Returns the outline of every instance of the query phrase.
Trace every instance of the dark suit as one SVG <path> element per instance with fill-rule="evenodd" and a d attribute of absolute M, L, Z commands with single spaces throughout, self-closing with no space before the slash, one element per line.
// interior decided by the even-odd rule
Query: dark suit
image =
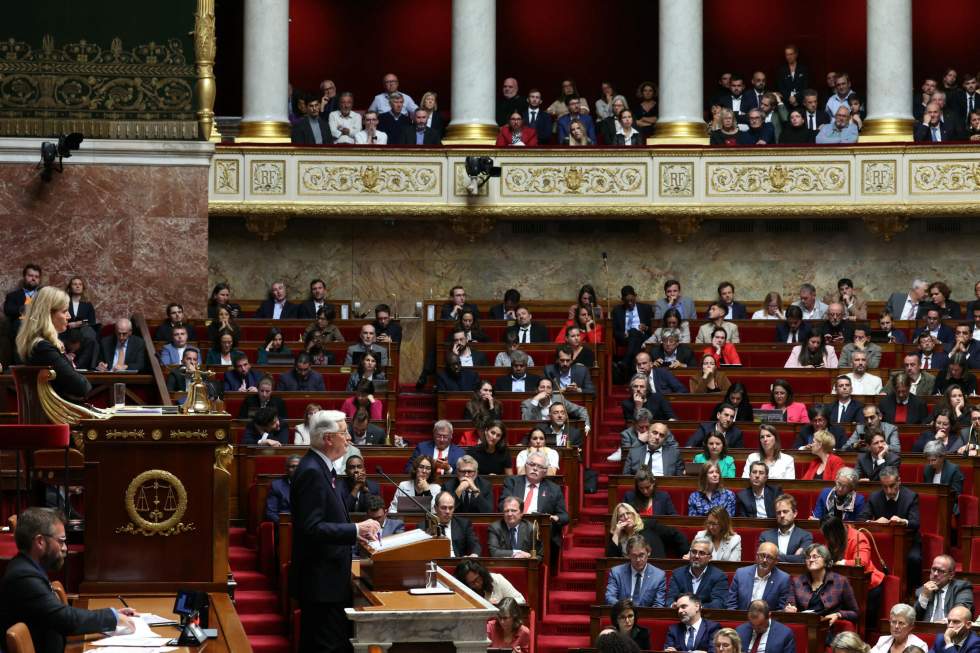
<path fill-rule="evenodd" d="M 450 524 L 450 536 L 453 556 L 458 558 L 473 555 L 481 556 L 482 548 L 469 519 L 453 515 Z M 445 527 L 441 524 L 436 524 L 438 536 L 444 537 Z M 419 527 L 426 528 L 427 524 L 423 522 Z"/>
<path fill-rule="evenodd" d="M 254 421 L 246 425 L 241 442 L 242 445 L 257 445 L 264 435 L 268 439 L 272 439 L 277 441 L 283 445 L 289 445 L 289 435 L 288 424 L 284 421 L 280 421 L 279 431 L 264 433 L 259 431 L 256 427 Z"/>
<path fill-rule="evenodd" d="M 863 404 L 852 398 L 849 402 L 842 415 L 840 415 L 841 406 L 840 402 L 835 402 L 830 405 L 830 418 L 829 423 L 833 425 L 858 423 L 864 423 L 863 410 Z M 887 418 L 883 421 L 891 422 L 893 421 Z"/>
<path fill-rule="evenodd" d="M 883 469 L 890 466 L 897 469 L 901 463 L 901 459 L 899 455 L 893 452 L 885 450 L 884 463 L 879 465 L 875 463 L 869 451 L 865 451 L 860 453 L 857 459 L 856 468 L 861 479 L 865 478 L 876 482 L 880 480 L 880 474 Z"/>
<path fill-rule="evenodd" d="M 946 615 L 954 607 L 958 605 L 968 606 L 973 611 L 973 592 L 971 583 L 967 580 L 955 578 L 947 584 L 944 594 L 943 614 Z M 924 609 L 918 601 L 922 591 L 922 586 L 915 590 L 916 599 L 914 603 L 917 621 L 930 621 L 936 609 L 936 600 L 939 593 L 935 592 Z"/>
<path fill-rule="evenodd" d="M 697 592 L 693 591 L 693 577 L 688 564 L 673 570 L 668 588 L 666 602 L 669 607 L 682 593 L 695 593 L 702 602 L 702 609 L 725 609 L 729 586 L 728 578 L 726 574 L 714 566 L 708 564 L 703 571 Z"/>
<path fill-rule="evenodd" d="M 300 378 L 294 369 L 280 376 L 277 385 L 276 390 L 285 391 L 325 392 L 325 387 L 323 376 L 319 373 L 310 369 L 306 378 Z"/>
<path fill-rule="evenodd" d="M 775 517 L 775 500 L 782 492 L 781 488 L 771 486 L 767 484 L 764 488 L 764 501 L 766 512 L 765 517 L 757 514 L 757 507 L 754 493 L 751 487 L 740 490 L 736 495 L 736 516 L 755 518 L 769 518 L 771 519 Z"/>
<path fill-rule="evenodd" d="M 741 123 L 746 123 L 746 114 L 751 108 L 755 108 L 754 97 L 749 97 L 752 95 L 747 89 L 740 97 L 740 104 L 738 110 L 733 109 L 735 97 L 731 93 L 719 97 L 718 103 L 723 107 L 733 111 L 738 122 Z"/>
<path fill-rule="evenodd" d="M 669 494 L 663 491 L 655 490 L 653 498 L 653 515 L 678 515 Z M 623 502 L 632 505 L 639 512 L 643 510 L 634 490 L 628 490 L 623 498 Z"/>
<path fill-rule="evenodd" d="M 557 556 L 561 546 L 563 529 L 569 522 L 569 517 L 563 492 L 561 487 L 551 480 L 543 479 L 538 487 L 537 512 L 558 517 L 557 521 L 553 523 L 551 541 L 553 556 Z M 503 510 L 503 499 L 509 496 L 517 497 L 523 504 L 527 491 L 527 476 L 506 476 L 498 505 L 498 510 Z M 554 558 L 551 562 L 556 562 L 558 558 Z"/>
<path fill-rule="evenodd" d="M 811 326 L 805 321 L 800 324 L 797 332 L 796 339 L 792 342 L 799 344 L 805 344 L 808 339 L 811 332 Z M 780 322 L 776 327 L 775 342 L 786 343 L 790 333 L 789 325 L 784 322 Z"/>
<path fill-rule="evenodd" d="M 21 317 L 24 312 L 26 303 L 26 296 L 22 287 L 18 287 L 6 295 L 3 309 L 9 323 L 11 336 L 15 336 L 20 327 Z"/>
<path fill-rule="evenodd" d="M 653 368 L 651 372 L 652 380 L 651 386 L 654 393 L 678 393 L 683 394 L 689 392 L 688 388 L 681 384 L 675 375 L 667 369 L 661 368 Z"/>
<path fill-rule="evenodd" d="M 297 306 L 294 318 L 303 319 L 315 320 L 317 311 L 316 306 L 313 300 L 308 299 Z M 329 305 L 333 306 L 335 313 L 339 315 L 339 311 L 335 305 L 324 302 L 320 308 L 324 308 Z"/>
<path fill-rule="evenodd" d="M 528 335 L 531 343 L 539 343 L 550 342 L 547 329 L 543 324 L 532 322 L 529 326 Z M 518 338 L 518 342 L 520 342 L 520 333 L 521 327 L 516 324 L 507 328 L 507 333 L 512 333 Z"/>
<path fill-rule="evenodd" d="M 936 334 L 935 338 L 940 342 L 946 345 L 952 345 L 955 341 L 955 335 L 952 329 L 944 324 L 941 324 Z M 913 342 L 916 342 L 920 336 L 929 330 L 925 327 L 917 328 L 913 333 Z"/>
<path fill-rule="evenodd" d="M 271 299 L 266 299 L 261 304 L 255 314 L 255 318 L 266 319 L 274 319 L 274 308 L 275 302 Z M 279 319 L 296 319 L 298 315 L 299 306 L 288 301 L 285 301 L 282 308 Z"/>
<path fill-rule="evenodd" d="M 970 111 L 967 104 L 967 99 L 968 95 L 965 89 L 959 89 L 953 98 L 947 98 L 947 106 L 952 106 L 960 118 L 963 127 L 969 126 L 969 115 Z M 980 91 L 975 91 L 972 95 L 972 111 L 980 111 Z"/>
<path fill-rule="evenodd" d="M 934 370 L 945 370 L 948 364 L 948 355 L 944 352 L 934 350 L 931 355 L 929 368 L 923 368 L 921 369 L 929 371 Z M 923 359 L 923 352 L 917 352 L 921 363 Z"/>
<path fill-rule="evenodd" d="M 223 379 L 224 391 L 238 391 L 243 385 L 243 378 L 236 368 L 225 372 Z M 261 376 L 251 368 L 244 378 L 244 383 L 246 387 L 257 387 L 261 378 Z"/>
<path fill-rule="evenodd" d="M 288 477 L 273 479 L 266 499 L 265 514 L 265 520 L 278 524 L 279 522 L 279 514 L 282 512 L 290 512 L 290 480 Z"/>
<path fill-rule="evenodd" d="M 664 648 L 672 648 L 678 651 L 705 651 L 709 653 L 714 653 L 714 635 L 721 627 L 719 623 L 702 618 L 698 626 L 693 646 L 688 646 L 686 642 L 687 634 L 687 627 L 681 623 L 672 624 L 667 631 Z"/>
<path fill-rule="evenodd" d="M 437 391 L 443 392 L 466 391 L 472 392 L 477 390 L 480 380 L 476 372 L 469 368 L 461 368 L 458 377 L 449 373 L 449 371 L 444 369 L 437 372 Z"/>
<path fill-rule="evenodd" d="M 455 306 L 451 303 L 445 303 L 440 309 L 439 320 L 456 320 L 452 316 L 452 312 Z M 478 320 L 480 316 L 479 311 L 476 305 L 469 303 L 464 303 L 460 312 L 456 312 L 458 316 L 461 312 L 472 312 Z"/>
<path fill-rule="evenodd" d="M 573 364 L 569 371 L 571 382 L 575 384 L 583 393 L 594 393 L 595 389 L 592 382 L 589 369 L 582 365 L 578 364 Z M 556 364 L 551 364 L 544 367 L 544 376 L 552 381 L 554 389 L 561 389 L 559 379 L 561 375 L 561 371 Z"/>
<path fill-rule="evenodd" d="M 971 631 L 967 637 L 958 648 L 954 647 L 950 648 L 945 644 L 944 637 L 944 633 L 938 634 L 929 653 L 949 653 L 951 650 L 957 653 L 980 653 L 980 637 L 976 633 Z"/>
<path fill-rule="evenodd" d="M 756 130 L 750 129 L 746 131 L 740 131 L 736 138 L 738 144 L 743 145 L 756 145 L 760 140 L 767 144 L 773 144 L 776 142 L 775 129 L 771 123 L 764 123 Z"/>
<path fill-rule="evenodd" d="M 808 87 L 810 80 L 810 76 L 808 68 L 797 61 L 795 72 L 791 74 L 788 64 L 785 63 L 781 64 L 776 73 L 776 88 L 782 96 L 787 105 L 787 109 L 791 106 L 789 102 L 791 94 L 795 91 L 796 104 L 796 108 L 803 110 L 803 93 Z"/>
<path fill-rule="evenodd" d="M 126 342 L 125 358 L 124 362 L 129 371 L 146 371 L 149 367 L 146 352 L 146 346 L 141 337 L 134 335 L 130 335 Z M 117 339 L 115 335 L 103 337 L 100 343 L 100 362 L 104 362 L 111 371 L 117 346 Z"/>
<path fill-rule="evenodd" d="M 679 476 L 684 475 L 684 462 L 677 447 L 662 445 L 661 449 L 662 453 L 664 472 L 664 476 Z M 623 475 L 633 475 L 642 467 L 647 465 L 649 460 L 649 451 L 647 446 L 633 448 L 630 452 L 624 464 Z"/>
<path fill-rule="evenodd" d="M 677 360 L 684 365 L 688 367 L 693 367 L 696 363 L 694 353 L 689 345 L 680 343 L 674 353 Z M 662 344 L 657 344 L 650 352 L 651 359 L 655 362 L 664 359 L 665 355 Z M 659 370 L 660 368 L 653 368 Z"/>
<path fill-rule="evenodd" d="M 824 110 L 820 110 L 819 106 L 815 114 L 816 124 L 815 128 L 810 125 L 814 122 L 810 120 L 810 114 L 805 109 L 801 109 L 804 120 L 804 125 L 813 132 L 819 131 L 821 126 L 830 122 L 830 118 Z"/>
<path fill-rule="evenodd" d="M 552 134 L 552 120 L 549 114 L 545 111 L 543 107 L 538 107 L 536 119 L 533 123 L 530 119 L 530 106 L 523 110 L 524 125 L 535 130 L 539 145 L 544 145 L 550 142 Z M 504 318 L 495 318 L 499 320 Z"/>
<path fill-rule="evenodd" d="M 497 392 L 512 392 L 513 375 L 509 374 L 502 377 L 498 377 L 494 382 L 494 387 Z M 541 378 L 534 375 L 526 374 L 524 383 L 525 385 L 525 392 L 536 392 Z"/>
<path fill-rule="evenodd" d="M 541 559 L 542 546 L 540 542 L 534 543 L 532 524 L 524 519 L 517 526 L 517 544 L 516 549 L 510 532 L 505 522 L 501 519 L 489 525 L 488 530 L 488 548 L 490 557 L 507 558 L 513 557 L 514 551 L 524 551 L 530 553 L 533 546 L 537 558 Z"/>
<path fill-rule="evenodd" d="M 402 330 L 400 324 L 393 321 L 389 321 L 386 327 L 382 328 L 380 324 L 376 321 L 372 321 L 372 324 L 375 328 L 377 337 L 379 337 L 384 334 L 388 335 L 392 342 L 400 342 L 402 337 Z"/>
<path fill-rule="evenodd" d="M 907 527 L 911 544 L 907 554 L 907 578 L 909 582 L 909 590 L 916 585 L 921 577 L 922 565 L 921 539 L 919 530 L 920 522 L 919 495 L 913 491 L 904 486 L 899 489 L 899 495 L 895 501 L 887 500 L 882 489 L 870 494 L 860 514 L 860 520 L 875 520 L 881 517 L 889 518 L 895 516 L 908 520 Z"/>
<path fill-rule="evenodd" d="M 343 609 L 352 605 L 352 591 L 350 582 L 352 547 L 357 541 L 357 527 L 349 522 L 348 512 L 340 496 L 333 486 L 336 476 L 319 453 L 311 448 L 301 460 L 294 474 L 291 491 L 293 526 L 293 547 L 289 581 L 290 595 L 299 601 L 302 612 L 300 651 L 349 651 L 350 626 Z"/>
<path fill-rule="evenodd" d="M 964 476 L 958 465 L 952 463 L 948 460 L 944 460 L 940 475 L 940 484 L 945 485 L 949 487 L 950 498 L 952 506 L 952 511 L 954 515 L 959 515 L 958 496 L 962 494 L 964 482 Z M 931 483 L 935 473 L 931 465 L 924 466 L 924 483 Z"/>
<path fill-rule="evenodd" d="M 803 562 L 803 556 L 795 554 L 796 550 L 804 549 L 814 542 L 812 534 L 798 526 L 794 526 L 787 545 L 787 553 L 779 552 L 778 556 L 779 562 L 788 562 L 799 563 Z M 778 530 L 775 528 L 763 531 L 759 537 L 759 543 L 768 542 L 778 545 Z"/>
<path fill-rule="evenodd" d="M 796 653 L 795 635 L 791 629 L 778 621 L 771 618 L 765 648 L 757 648 L 757 653 Z M 735 628 L 746 652 L 750 650 L 754 633 L 750 623 L 744 623 Z"/>
<path fill-rule="evenodd" d="M 933 137 L 932 128 L 925 124 L 920 123 L 915 125 L 913 135 L 915 142 L 934 142 Z M 951 124 L 941 121 L 939 126 L 939 130 L 941 142 L 945 142 L 958 139 L 958 130 Z"/>
<path fill-rule="evenodd" d="M 251 419 L 260 406 L 260 399 L 257 393 L 249 393 L 245 398 L 239 411 L 238 419 Z M 285 402 L 279 397 L 274 395 L 270 397 L 267 406 L 275 408 L 280 421 L 285 422 L 288 418 Z"/>
<path fill-rule="evenodd" d="M 583 436 L 580 430 L 566 423 L 562 428 L 556 429 L 554 424 L 550 422 L 544 422 L 540 426 L 546 437 L 546 442 L 550 447 L 563 446 L 581 447 L 583 444 Z M 565 437 L 565 441 L 564 445 L 558 445 L 559 437 L 563 430 Z"/>
<path fill-rule="evenodd" d="M 653 393 L 647 397 L 643 407 L 650 411 L 654 420 L 662 420 L 677 419 L 669 402 L 663 394 L 659 393 Z M 636 407 L 634 401 L 630 398 L 622 401 L 621 406 L 625 421 L 628 422 L 633 422 Z"/>
<path fill-rule="evenodd" d="M 291 140 L 292 144 L 301 145 L 317 145 L 309 117 L 303 117 L 291 128 Z M 317 119 L 321 135 L 321 144 L 329 144 L 333 143 L 333 138 L 328 121 L 324 114 L 320 114 Z"/>
<path fill-rule="evenodd" d="M 4 632 L 16 623 L 23 622 L 29 629 L 34 648 L 39 653 L 64 653 L 67 636 L 115 630 L 117 620 L 110 607 L 93 611 L 76 608 L 61 603 L 54 591 L 47 576 L 33 560 L 22 554 L 17 554 L 8 564 L 0 585 L 0 632 Z"/>
<path fill-rule="evenodd" d="M 412 121 L 407 115 L 403 114 L 393 115 L 390 111 L 379 115 L 378 129 L 388 135 L 388 144 L 398 144 L 403 130 L 411 127 Z"/>
<path fill-rule="evenodd" d="M 51 384 L 57 394 L 63 398 L 73 401 L 80 402 L 84 400 L 92 390 L 91 382 L 84 376 L 76 371 L 69 359 L 63 353 L 47 340 L 39 340 L 31 350 L 27 364 L 47 367 L 53 369 L 56 375 Z"/>
<path fill-rule="evenodd" d="M 161 341 L 169 343 L 172 339 L 172 332 L 174 327 L 168 319 L 160 324 L 157 328 L 153 336 L 154 341 Z M 188 338 L 188 342 L 192 342 L 197 340 L 197 335 L 194 326 L 188 323 L 182 323 L 180 326 L 186 327 Z M 94 310 L 93 317 L 89 318 L 90 324 L 94 323 Z M 80 305 L 79 313 L 82 313 Z"/>
<path fill-rule="evenodd" d="M 621 304 L 613 309 L 612 314 L 614 336 L 617 343 L 621 345 L 628 345 L 628 338 L 625 330 L 626 320 L 626 307 Z M 630 332 L 630 336 L 635 333 L 642 337 L 640 344 L 647 338 L 649 333 L 652 328 L 653 310 L 653 305 L 637 302 L 635 306 L 639 323 L 647 327 L 647 331 L 645 334 L 635 330 Z"/>
<path fill-rule="evenodd" d="M 702 447 L 707 436 L 715 431 L 715 427 L 717 422 L 702 422 L 685 444 L 685 447 Z M 733 424 L 725 435 L 726 441 L 729 448 L 739 448 L 743 446 L 743 435 L 741 431 L 737 426 Z"/>
<path fill-rule="evenodd" d="M 356 496 L 351 494 L 352 486 L 350 480 L 344 476 L 338 477 L 336 491 L 342 498 L 348 511 L 360 513 L 367 512 L 368 507 L 369 496 L 381 496 L 380 488 L 377 482 L 369 479 L 365 479 L 365 486 Z"/>
<path fill-rule="evenodd" d="M 383 445 L 386 439 L 386 435 L 385 431 L 375 424 L 368 423 L 363 442 L 353 442 L 356 438 L 353 429 L 353 421 L 347 421 L 348 431 L 352 439 L 353 444 L 357 446 L 370 445 Z"/>
<path fill-rule="evenodd" d="M 906 407 L 906 421 L 903 423 L 912 424 L 923 424 L 927 422 L 929 417 L 929 410 L 924 400 L 917 396 L 910 393 Z M 895 416 L 898 405 L 897 399 L 894 394 L 888 394 L 879 401 L 879 408 L 882 414 L 883 421 L 892 424 L 897 424 Z"/>
<path fill-rule="evenodd" d="M 417 129 L 413 126 L 409 126 L 404 128 L 398 133 L 398 137 L 393 144 L 413 146 L 418 145 L 417 140 Z M 441 140 L 439 133 L 432 128 L 426 127 L 422 133 L 422 141 L 421 145 L 441 145 Z"/>
<path fill-rule="evenodd" d="M 494 513 L 493 500 L 493 491 L 490 481 L 478 475 L 475 480 L 480 493 L 476 494 L 469 491 L 465 492 L 460 496 L 456 496 L 456 491 L 460 483 L 458 478 L 451 478 L 442 484 L 442 489 L 453 494 L 455 501 L 455 511 L 461 513 Z"/>

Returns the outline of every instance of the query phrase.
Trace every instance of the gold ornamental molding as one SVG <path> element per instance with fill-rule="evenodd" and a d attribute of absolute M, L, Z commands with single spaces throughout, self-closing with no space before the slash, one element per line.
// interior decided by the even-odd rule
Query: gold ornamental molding
<path fill-rule="evenodd" d="M 143 429 L 131 430 L 109 429 L 104 432 L 104 438 L 107 440 L 113 440 L 120 439 L 124 440 L 129 439 L 145 439 L 145 432 Z"/>
<path fill-rule="evenodd" d="M 194 41 L 197 106 L 196 114 L 198 126 L 198 135 L 201 140 L 220 142 L 220 135 L 214 127 L 214 104 L 216 96 L 216 83 L 213 69 L 216 55 L 216 40 L 214 0 L 197 0 L 195 15 Z"/>
<path fill-rule="evenodd" d="M 214 471 L 219 471 L 230 476 L 230 470 L 233 463 L 234 449 L 232 444 L 227 444 L 216 448 L 214 452 L 215 460 L 213 467 Z"/>
<path fill-rule="evenodd" d="M 272 237 L 285 230 L 289 219 L 289 215 L 261 214 L 255 215 L 247 215 L 245 222 L 246 229 L 250 232 L 255 234 L 263 241 L 267 241 Z"/>
<path fill-rule="evenodd" d="M 702 221 L 702 217 L 695 215 L 664 217 L 658 218 L 658 223 L 661 230 L 665 235 L 673 239 L 678 243 L 682 243 L 699 231 Z"/>
<path fill-rule="evenodd" d="M 869 231 L 889 242 L 894 238 L 894 236 L 907 230 L 909 223 L 908 217 L 900 215 L 883 215 L 879 216 L 871 216 L 863 218 L 865 225 Z"/>
<path fill-rule="evenodd" d="M 861 164 L 861 192 L 865 195 L 896 195 L 898 191 L 897 164 L 896 160 L 863 160 Z"/>
<path fill-rule="evenodd" d="M 149 537 L 158 535 L 166 537 L 197 529 L 193 523 L 186 524 L 181 521 L 188 509 L 188 495 L 185 487 L 178 477 L 168 471 L 157 469 L 150 469 L 139 474 L 129 483 L 124 499 L 125 508 L 131 523 L 114 529 L 117 534 L 141 535 Z"/>
<path fill-rule="evenodd" d="M 909 193 L 914 195 L 938 193 L 951 194 L 977 193 L 980 189 L 980 161 L 972 160 L 910 160 L 909 165 Z"/>
<path fill-rule="evenodd" d="M 545 164 L 531 165 L 502 164 L 501 197 L 515 197 L 533 195 L 610 195 L 626 197 L 644 197 L 647 193 L 647 172 L 645 163 L 593 165 L 586 164 L 554 165 Z"/>
<path fill-rule="evenodd" d="M 169 434 L 171 439 L 208 439 L 208 432 L 202 428 L 198 430 L 171 430 Z"/>
<path fill-rule="evenodd" d="M 798 164 L 789 162 L 785 163 L 747 165 L 743 163 L 708 163 L 706 169 L 706 195 L 711 196 L 723 195 L 730 196 L 746 196 L 780 194 L 785 195 L 850 195 L 850 161 Z"/>
<path fill-rule="evenodd" d="M 368 195 L 421 196 L 439 197 L 442 193 L 442 162 L 391 165 L 385 162 L 317 161 L 300 160 L 298 166 L 298 191 L 299 195 L 330 196 Z"/>

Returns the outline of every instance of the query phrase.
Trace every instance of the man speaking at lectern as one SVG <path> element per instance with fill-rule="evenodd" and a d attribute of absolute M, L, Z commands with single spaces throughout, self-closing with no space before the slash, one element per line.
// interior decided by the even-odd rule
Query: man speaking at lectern
<path fill-rule="evenodd" d="M 359 541 L 364 544 L 377 538 L 380 528 L 378 522 L 370 519 L 352 524 L 344 503 L 337 491 L 338 483 L 332 462 L 345 454 L 347 447 L 345 415 L 341 411 L 327 410 L 315 413 L 311 421 L 309 450 L 302 459 L 293 477 L 291 493 L 294 539 L 289 583 L 291 595 L 298 600 L 301 608 L 300 649 L 303 653 L 348 653 L 353 650 L 350 641 L 350 625 L 343 609 L 352 606 L 351 568 L 352 546 Z"/>

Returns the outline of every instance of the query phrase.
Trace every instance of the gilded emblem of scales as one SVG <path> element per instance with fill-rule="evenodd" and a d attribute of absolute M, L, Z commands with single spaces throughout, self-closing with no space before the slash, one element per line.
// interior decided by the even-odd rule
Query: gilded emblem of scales
<path fill-rule="evenodd" d="M 183 483 L 173 474 L 164 470 L 151 469 L 143 472 L 135 477 L 130 483 L 125 494 L 125 508 L 132 523 L 116 528 L 116 533 L 125 533 L 148 536 L 169 536 L 196 529 L 193 523 L 184 524 L 181 520 L 186 512 L 188 504 L 187 493 Z"/>

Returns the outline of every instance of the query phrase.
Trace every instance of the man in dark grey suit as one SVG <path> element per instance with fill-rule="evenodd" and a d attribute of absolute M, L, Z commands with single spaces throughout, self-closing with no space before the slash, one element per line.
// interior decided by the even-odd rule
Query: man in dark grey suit
<path fill-rule="evenodd" d="M 907 294 L 899 292 L 892 293 L 886 304 L 885 308 L 892 316 L 893 320 L 915 320 L 919 309 L 919 304 L 925 300 L 929 283 L 921 279 L 916 279 L 912 282 L 912 286 Z"/>
<path fill-rule="evenodd" d="M 794 497 L 785 493 L 777 497 L 775 501 L 777 528 L 769 529 L 762 532 L 759 537 L 759 543 L 770 542 L 776 544 L 778 551 L 778 562 L 784 562 L 799 563 L 803 562 L 803 550 L 813 542 L 812 534 L 795 525 L 797 514 L 797 503 Z"/>
<path fill-rule="evenodd" d="M 529 522 L 524 520 L 521 500 L 514 496 L 504 497 L 502 509 L 503 517 L 500 521 L 492 523 L 488 528 L 488 549 L 491 557 L 514 558 L 526 558 L 535 557 L 540 560 L 542 556 L 542 548 L 540 542 L 535 536 L 533 525 Z"/>
<path fill-rule="evenodd" d="M 775 518 L 775 499 L 782 494 L 781 488 L 768 485 L 768 467 L 763 461 L 754 461 L 750 468 L 750 487 L 740 490 L 736 496 L 737 516 L 753 518 Z"/>
<path fill-rule="evenodd" d="M 570 346 L 563 344 L 556 349 L 556 363 L 547 365 L 544 370 L 545 377 L 550 379 L 555 386 L 567 392 L 595 393 L 595 389 L 592 382 L 589 369 L 580 364 L 573 364 L 573 352 Z"/>
<path fill-rule="evenodd" d="M 677 447 L 666 444 L 669 433 L 667 425 L 662 422 L 654 422 L 650 428 L 647 446 L 632 448 L 624 465 L 623 474 L 634 475 L 641 467 L 647 467 L 654 475 L 679 476 L 684 474 L 684 464 Z"/>
<path fill-rule="evenodd" d="M 351 443 L 356 446 L 382 445 L 385 443 L 386 435 L 384 430 L 380 427 L 370 423 L 370 416 L 367 410 L 362 408 L 355 413 L 348 425 L 348 432 L 351 437 Z"/>
<path fill-rule="evenodd" d="M 115 325 L 115 335 L 107 336 L 101 340 L 100 346 L 101 354 L 98 371 L 129 371 L 140 372 L 149 368 L 146 353 L 146 346 L 142 338 L 133 334 L 133 326 L 130 320 L 126 318 L 120 318 Z"/>
<path fill-rule="evenodd" d="M 972 587 L 969 581 L 955 578 L 955 560 L 949 555 L 943 554 L 936 557 L 932 563 L 929 580 L 915 591 L 916 621 L 944 622 L 950 610 L 957 605 L 965 606 L 972 612 L 974 608 Z"/>
<path fill-rule="evenodd" d="M 546 478 L 547 466 L 547 457 L 539 452 L 534 452 L 527 456 L 525 475 L 506 477 L 501 496 L 500 508 L 503 509 L 503 500 L 510 496 L 517 497 L 522 503 L 524 512 L 548 514 L 552 521 L 552 563 L 556 563 L 562 540 L 562 530 L 570 521 L 562 488 L 554 482 Z"/>

